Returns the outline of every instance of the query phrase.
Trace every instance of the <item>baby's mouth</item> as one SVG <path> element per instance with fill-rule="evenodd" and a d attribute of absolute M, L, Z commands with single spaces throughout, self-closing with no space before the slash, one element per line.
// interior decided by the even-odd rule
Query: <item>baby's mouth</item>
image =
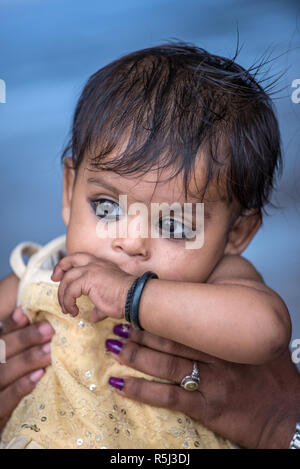
<path fill-rule="evenodd" d="M 142 266 L 138 260 L 131 262 L 131 265 L 121 266 L 120 264 L 119 267 L 120 269 L 127 274 L 136 277 L 142 276 L 143 274 L 149 270 L 151 270 L 150 268 L 143 266 Z"/>

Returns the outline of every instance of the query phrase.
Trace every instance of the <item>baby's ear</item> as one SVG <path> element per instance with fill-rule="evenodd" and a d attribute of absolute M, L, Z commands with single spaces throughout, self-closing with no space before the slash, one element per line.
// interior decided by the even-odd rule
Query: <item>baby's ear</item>
<path fill-rule="evenodd" d="M 65 225 L 68 226 L 70 218 L 71 208 L 71 204 L 75 179 L 75 171 L 73 167 L 73 162 L 72 158 L 69 157 L 64 160 L 63 187 L 62 204 L 62 218 Z"/>
<path fill-rule="evenodd" d="M 246 248 L 260 227 L 262 223 L 262 218 L 261 213 L 257 213 L 257 210 L 252 209 L 247 211 L 243 215 L 239 215 L 229 230 L 227 242 L 225 249 L 224 254 L 229 254 L 240 255 Z"/>

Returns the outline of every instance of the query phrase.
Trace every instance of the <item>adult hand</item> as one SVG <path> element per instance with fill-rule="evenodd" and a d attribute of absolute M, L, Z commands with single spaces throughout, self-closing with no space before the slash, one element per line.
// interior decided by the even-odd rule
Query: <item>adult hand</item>
<path fill-rule="evenodd" d="M 124 338 L 120 340 L 107 340 L 107 347 L 118 362 L 154 376 L 172 381 L 178 384 L 164 384 L 126 376 L 110 378 L 110 382 L 122 396 L 155 406 L 164 407 L 180 411 L 200 422 L 208 428 L 240 446 L 247 448 L 288 448 L 295 430 L 296 421 L 300 419 L 300 376 L 287 351 L 281 357 L 266 365 L 242 365 L 223 361 L 182 345 L 144 331 L 138 331 L 124 325 L 114 327 L 114 333 Z M 199 391 L 188 392 L 179 386 L 182 378 L 192 373 L 193 361 L 197 362 L 200 375 Z"/>
<path fill-rule="evenodd" d="M 33 324 L 29 324 L 28 318 L 19 306 L 10 316 L 1 322 L 0 333 L 0 339 L 4 341 L 5 347 L 3 347 L 3 341 L 1 349 L 5 351 L 5 363 L 0 363 L 0 435 L 13 411 L 24 396 L 32 392 L 37 383 L 44 374 L 44 368 L 51 363 L 50 350 L 50 341 L 54 333 L 53 327 L 46 321 Z"/>

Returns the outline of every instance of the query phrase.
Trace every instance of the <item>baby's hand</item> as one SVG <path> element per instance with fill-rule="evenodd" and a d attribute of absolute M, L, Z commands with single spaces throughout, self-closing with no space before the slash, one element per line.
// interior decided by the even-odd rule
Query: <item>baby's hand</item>
<path fill-rule="evenodd" d="M 92 255 L 84 253 L 77 253 L 65 257 L 56 265 L 51 278 L 56 282 L 60 282 L 58 290 L 58 299 L 63 313 L 69 313 L 73 316 L 77 315 L 79 311 L 75 300 L 82 295 L 88 296 L 95 307 L 91 313 L 91 319 L 95 322 L 103 319 L 108 316 L 120 319 L 124 317 L 126 297 L 129 289 L 136 277 L 130 275 L 126 273 L 113 263 L 98 258 Z"/>

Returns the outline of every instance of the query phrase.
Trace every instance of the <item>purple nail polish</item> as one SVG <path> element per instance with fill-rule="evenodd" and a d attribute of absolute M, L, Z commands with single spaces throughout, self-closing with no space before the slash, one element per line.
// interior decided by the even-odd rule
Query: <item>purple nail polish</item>
<path fill-rule="evenodd" d="M 108 339 L 107 341 L 106 339 L 105 345 L 108 351 L 113 352 L 113 353 L 118 354 L 121 352 L 123 345 L 120 341 L 112 339 Z"/>
<path fill-rule="evenodd" d="M 113 332 L 116 335 L 125 338 L 129 338 L 130 326 L 126 324 L 119 324 L 114 327 Z"/>
<path fill-rule="evenodd" d="M 109 384 L 114 387 L 120 390 L 122 390 L 124 386 L 124 379 L 115 377 L 110 377 L 109 380 Z"/>

